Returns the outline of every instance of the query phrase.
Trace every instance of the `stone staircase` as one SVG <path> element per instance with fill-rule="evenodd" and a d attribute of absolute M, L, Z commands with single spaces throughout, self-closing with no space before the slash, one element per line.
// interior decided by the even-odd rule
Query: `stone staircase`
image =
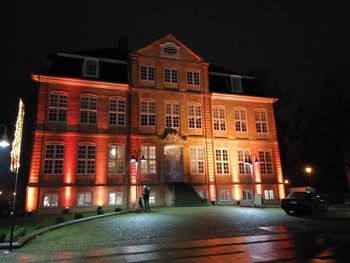
<path fill-rule="evenodd" d="M 175 207 L 196 206 L 207 206 L 208 204 L 207 199 L 204 199 L 198 196 L 197 194 L 190 184 L 184 183 L 174 183 L 170 185 L 169 186 L 170 189 L 174 189 L 175 195 L 175 200 L 174 205 Z"/>

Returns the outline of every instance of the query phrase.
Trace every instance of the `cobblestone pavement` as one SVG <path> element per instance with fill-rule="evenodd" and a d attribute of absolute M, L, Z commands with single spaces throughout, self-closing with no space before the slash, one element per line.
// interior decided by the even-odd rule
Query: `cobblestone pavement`
<path fill-rule="evenodd" d="M 171 242 L 186 241 L 229 238 L 241 236 L 261 236 L 286 232 L 297 234 L 309 234 L 314 238 L 313 232 L 324 235 L 345 234 L 350 234 L 350 213 L 346 211 L 340 221 L 337 215 L 333 216 L 331 212 L 314 216 L 306 216 L 302 217 L 288 216 L 280 209 L 239 208 L 227 206 L 211 206 L 207 207 L 173 208 L 158 208 L 149 213 L 131 213 L 98 219 L 64 227 L 45 234 L 34 239 L 22 248 L 6 254 L 2 251 L 0 255 L 0 262 L 15 262 L 19 259 L 23 262 L 34 262 L 42 260 L 46 262 L 49 258 L 66 257 L 77 253 L 81 256 L 86 255 L 93 251 L 95 256 L 110 249 L 114 251 L 111 256 L 99 258 L 96 262 L 130 262 L 135 258 L 132 253 L 128 254 L 129 258 L 115 253 L 116 248 L 126 246 L 130 248 L 150 245 L 146 261 L 155 257 L 154 246 Z M 215 246 L 211 249 L 214 262 L 216 257 L 223 259 L 228 256 L 224 253 L 213 253 L 219 249 Z M 225 246 L 229 251 L 236 251 L 237 245 L 233 247 Z M 253 259 L 246 256 L 246 260 L 253 263 Z M 192 250 L 185 248 L 183 255 Z M 197 254 L 204 253 L 203 249 L 197 250 Z M 189 262 L 194 262 L 195 258 L 188 258 Z M 240 249 L 249 250 L 248 246 Z M 95 258 L 90 259 L 86 258 L 83 260 L 95 260 Z M 279 251 L 286 251 L 282 247 Z M 174 257 L 172 260 L 181 260 Z M 238 255 L 243 253 L 233 253 Z"/>

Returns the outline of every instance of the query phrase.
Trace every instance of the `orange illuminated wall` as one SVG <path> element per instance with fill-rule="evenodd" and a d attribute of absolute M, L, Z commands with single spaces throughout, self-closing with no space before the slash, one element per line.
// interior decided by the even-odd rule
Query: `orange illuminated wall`
<path fill-rule="evenodd" d="M 43 143 L 42 145 L 43 137 L 43 132 L 37 131 L 34 134 L 34 138 L 32 154 L 30 170 L 29 179 L 29 184 L 34 184 L 39 183 L 39 178 L 41 166 L 41 162 L 43 149 Z"/>
<path fill-rule="evenodd" d="M 36 187 L 27 187 L 26 202 L 25 210 L 28 211 L 33 211 L 37 209 L 38 195 L 38 188 Z"/>

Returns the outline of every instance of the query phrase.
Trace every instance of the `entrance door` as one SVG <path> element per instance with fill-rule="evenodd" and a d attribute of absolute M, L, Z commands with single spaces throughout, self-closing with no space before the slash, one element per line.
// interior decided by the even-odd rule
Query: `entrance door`
<path fill-rule="evenodd" d="M 172 146 L 168 146 L 164 148 L 165 166 L 165 181 L 168 182 L 183 182 L 183 165 L 182 148 L 180 147 Z"/>

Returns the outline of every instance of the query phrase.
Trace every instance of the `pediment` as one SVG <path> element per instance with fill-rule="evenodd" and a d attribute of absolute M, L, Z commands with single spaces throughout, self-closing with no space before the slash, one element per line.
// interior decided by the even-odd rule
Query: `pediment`
<path fill-rule="evenodd" d="M 166 128 L 162 134 L 160 136 L 161 139 L 163 144 L 169 145 L 173 145 L 176 144 L 176 145 L 180 144 L 184 144 L 187 140 L 186 136 L 181 136 L 178 132 L 177 130 L 170 128 Z"/>
<path fill-rule="evenodd" d="M 189 48 L 186 45 L 171 34 L 165 36 L 142 48 L 134 52 L 142 56 L 157 57 L 163 58 L 183 60 L 196 62 L 200 62 L 204 61 L 201 56 L 197 54 Z"/>

